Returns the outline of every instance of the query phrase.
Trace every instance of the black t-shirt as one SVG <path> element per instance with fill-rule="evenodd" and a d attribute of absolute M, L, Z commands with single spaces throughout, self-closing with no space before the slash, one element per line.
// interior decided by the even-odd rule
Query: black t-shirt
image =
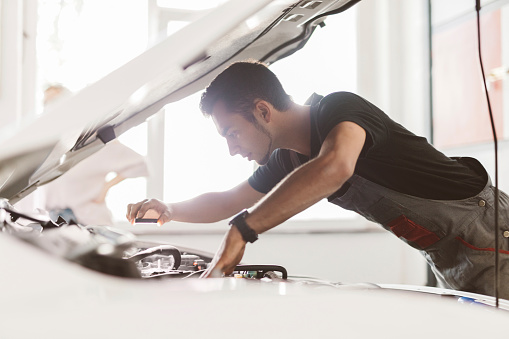
<path fill-rule="evenodd" d="M 398 192 L 427 199 L 442 200 L 453 200 L 464 199 L 475 195 L 483 189 L 487 181 L 487 173 L 477 160 L 470 158 L 451 158 L 438 151 L 422 137 L 417 136 L 394 121 L 378 108 L 366 100 L 354 94 L 346 92 L 337 92 L 327 96 L 311 107 L 311 158 L 316 157 L 327 134 L 340 122 L 349 121 L 356 123 L 366 131 L 366 140 L 356 165 L 355 173 L 375 183 Z M 249 179 L 250 185 L 259 192 L 267 193 L 297 166 L 295 158 L 301 163 L 308 161 L 308 157 L 286 149 L 277 149 L 272 154 L 267 164 L 258 168 Z M 343 194 L 341 189 L 330 198 Z"/>

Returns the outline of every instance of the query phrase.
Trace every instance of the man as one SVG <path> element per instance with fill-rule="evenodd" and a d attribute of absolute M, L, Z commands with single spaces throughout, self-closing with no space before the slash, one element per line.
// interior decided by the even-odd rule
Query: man
<path fill-rule="evenodd" d="M 234 64 L 218 75 L 202 95 L 200 107 L 205 115 L 211 116 L 219 133 L 226 138 L 231 155 L 239 154 L 261 165 L 249 179 L 229 191 L 204 194 L 188 201 L 168 204 L 152 199 L 128 205 L 127 219 L 131 221 L 152 209 L 159 215 L 158 222 L 163 223 L 173 220 L 188 222 L 213 222 L 227 218 L 249 207 L 229 222 L 234 226 L 229 229 L 217 254 L 204 276 L 208 277 L 216 273 L 230 274 L 242 258 L 246 243 L 255 241 L 258 235 L 278 225 L 324 198 L 344 208 L 352 210 L 377 223 L 423 253 L 442 285 L 446 287 L 490 295 L 494 295 L 494 194 L 487 173 L 477 160 L 470 158 L 449 158 L 432 147 L 424 138 L 416 136 L 392 120 L 374 105 L 354 94 L 342 92 L 331 94 L 309 105 L 299 105 L 293 102 L 273 73 L 260 62 L 241 62 Z M 508 197 L 500 191 L 500 235 L 509 228 Z M 501 238 L 501 279 L 509 278 L 509 248 L 507 238 Z M 509 284 L 501 284 L 500 297 L 509 298 Z"/>

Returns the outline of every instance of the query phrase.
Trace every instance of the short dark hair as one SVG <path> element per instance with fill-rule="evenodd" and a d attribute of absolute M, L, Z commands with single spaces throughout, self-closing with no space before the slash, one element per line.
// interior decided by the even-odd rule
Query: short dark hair
<path fill-rule="evenodd" d="M 266 101 L 273 105 L 277 110 L 285 111 L 289 108 L 291 101 L 291 97 L 286 93 L 276 75 L 264 64 L 258 61 L 249 60 L 240 62 L 233 63 L 215 78 L 202 94 L 200 104 L 200 109 L 205 116 L 211 116 L 214 105 L 220 100 L 225 104 L 226 108 L 232 112 L 242 114 L 247 120 L 251 121 L 255 120 L 252 114 L 254 108 L 255 99 L 261 99 Z"/>

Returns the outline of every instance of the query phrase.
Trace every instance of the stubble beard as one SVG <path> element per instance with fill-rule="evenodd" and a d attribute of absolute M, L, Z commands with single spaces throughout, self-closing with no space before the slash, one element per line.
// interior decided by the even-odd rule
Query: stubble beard
<path fill-rule="evenodd" d="M 261 160 L 257 161 L 256 161 L 259 165 L 263 165 L 267 164 L 268 160 L 269 160 L 271 153 L 272 142 L 272 138 L 270 136 L 270 142 L 265 155 Z"/>
<path fill-rule="evenodd" d="M 263 158 L 259 160 L 255 161 L 260 165 L 266 165 L 272 153 L 271 149 L 272 150 L 273 139 L 271 135 L 267 129 L 265 128 L 255 120 L 254 122 L 254 126 L 260 131 L 264 134 L 266 135 L 269 140 L 269 143 L 267 149 Z"/>

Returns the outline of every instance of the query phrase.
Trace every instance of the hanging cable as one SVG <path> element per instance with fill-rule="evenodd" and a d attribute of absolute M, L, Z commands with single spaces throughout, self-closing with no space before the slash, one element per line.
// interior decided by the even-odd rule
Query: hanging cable
<path fill-rule="evenodd" d="M 487 101 L 490 119 L 494 142 L 495 160 L 495 200 L 494 204 L 495 220 L 495 283 L 495 293 L 496 307 L 499 308 L 499 241 L 498 218 L 499 197 L 498 184 L 498 142 L 492 110 L 486 81 L 482 59 L 481 48 L 480 19 L 480 13 L 481 7 L 480 0 L 476 0 L 477 29 L 478 53 L 484 87 Z"/>

